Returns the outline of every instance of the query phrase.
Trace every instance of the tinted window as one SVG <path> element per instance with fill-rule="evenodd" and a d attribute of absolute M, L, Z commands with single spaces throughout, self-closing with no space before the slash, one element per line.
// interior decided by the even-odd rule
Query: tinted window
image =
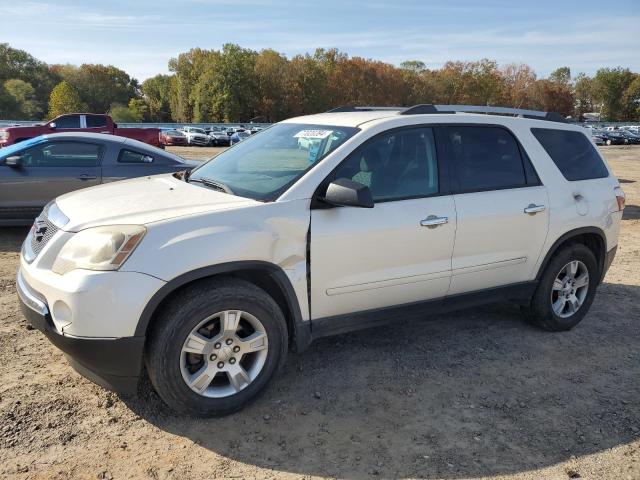
<path fill-rule="evenodd" d="M 107 125 L 107 121 L 106 117 L 102 116 L 87 115 L 86 118 L 86 123 L 88 128 L 99 128 L 106 127 Z"/>
<path fill-rule="evenodd" d="M 74 142 L 57 142 L 37 145 L 26 150 L 21 154 L 23 159 L 23 164 L 28 167 L 83 167 L 98 166 L 100 163 L 101 151 L 101 146 L 93 144 Z"/>
<path fill-rule="evenodd" d="M 531 131 L 552 159 L 565 178 L 571 181 L 608 177 L 608 172 L 595 148 L 585 135 L 580 132 L 561 130 L 536 128 Z"/>
<path fill-rule="evenodd" d="M 122 150 L 118 159 L 118 163 L 152 163 L 154 159 L 151 155 L 132 151 L 128 150 Z"/>
<path fill-rule="evenodd" d="M 75 129 L 80 128 L 80 115 L 65 115 L 55 120 L 56 128 L 59 129 Z"/>
<path fill-rule="evenodd" d="M 378 136 L 368 142 L 349 157 L 338 167 L 333 178 L 348 178 L 368 186 L 375 201 L 384 201 L 432 195 L 438 193 L 438 172 L 434 136 L 431 128 L 412 128 L 386 133 Z"/>
<path fill-rule="evenodd" d="M 520 187 L 526 185 L 525 173 L 519 147 L 512 134 L 505 129 L 497 127 L 455 126 L 445 128 L 449 152 L 452 158 L 458 185 L 457 190 L 463 192 L 488 190 Z"/>

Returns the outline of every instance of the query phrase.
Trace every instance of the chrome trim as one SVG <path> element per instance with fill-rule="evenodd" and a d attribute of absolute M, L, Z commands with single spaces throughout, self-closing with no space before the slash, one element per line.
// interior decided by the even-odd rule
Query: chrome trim
<path fill-rule="evenodd" d="M 61 230 L 69 221 L 69 218 L 63 213 L 54 201 L 49 204 L 47 210 L 47 216 L 50 222 Z"/>
<path fill-rule="evenodd" d="M 440 225 L 442 225 L 448 223 L 448 217 L 439 217 L 435 215 L 429 215 L 428 217 L 420 221 L 420 225 L 423 226 L 430 228 L 434 228 Z"/>
<path fill-rule="evenodd" d="M 31 309 L 44 316 L 48 315 L 49 311 L 47 305 L 33 292 L 24 279 L 21 270 L 19 270 L 16 278 L 17 292 L 19 297 L 24 304 Z"/>

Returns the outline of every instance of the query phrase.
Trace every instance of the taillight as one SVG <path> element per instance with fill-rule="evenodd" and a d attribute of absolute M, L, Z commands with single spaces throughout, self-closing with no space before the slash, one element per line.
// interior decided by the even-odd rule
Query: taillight
<path fill-rule="evenodd" d="M 626 201 L 625 200 L 625 195 L 623 190 L 619 187 L 615 187 L 614 190 L 618 207 L 618 211 L 620 211 L 624 210 Z"/>

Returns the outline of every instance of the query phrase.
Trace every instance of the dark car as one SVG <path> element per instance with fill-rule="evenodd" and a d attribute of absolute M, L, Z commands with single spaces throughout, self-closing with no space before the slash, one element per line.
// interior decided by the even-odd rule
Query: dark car
<path fill-rule="evenodd" d="M 211 139 L 214 146 L 230 146 L 230 136 L 226 130 L 219 130 L 213 129 L 208 133 Z"/>
<path fill-rule="evenodd" d="M 189 170 L 200 163 L 187 161 L 177 156 L 133 139 L 105 134 L 79 133 L 60 133 L 37 137 L 0 149 L 0 225 L 29 225 L 49 201 L 67 192 L 117 180 L 156 174 Z"/>
<path fill-rule="evenodd" d="M 640 144 L 640 135 L 634 133 L 630 131 L 622 129 L 621 129 L 616 132 L 620 134 L 624 137 L 624 143 L 628 144 L 632 144 L 635 145 Z"/>
<path fill-rule="evenodd" d="M 599 135 L 603 138 L 605 145 L 620 145 L 625 144 L 625 138 L 622 134 L 617 131 L 608 131 L 604 130 L 599 132 Z"/>

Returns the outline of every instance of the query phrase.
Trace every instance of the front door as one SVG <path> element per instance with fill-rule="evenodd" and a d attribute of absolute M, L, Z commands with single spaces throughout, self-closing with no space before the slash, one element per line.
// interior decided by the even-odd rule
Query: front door
<path fill-rule="evenodd" d="M 451 258 L 456 227 L 456 214 L 453 199 L 442 184 L 446 176 L 440 175 L 433 129 L 426 127 L 412 127 L 383 133 L 368 141 L 344 161 L 328 179 L 347 178 L 369 186 L 375 202 L 374 208 L 341 207 L 312 209 L 310 234 L 311 318 L 315 320 L 360 311 L 421 301 L 445 296 L 449 287 L 451 272 Z"/>
<path fill-rule="evenodd" d="M 21 156 L 21 165 L 17 167 L 3 166 L 0 193 L 0 207 L 3 217 L 24 218 L 34 218 L 49 201 L 65 193 L 101 183 L 101 163 L 102 145 L 73 141 L 39 143 L 14 154 Z"/>

